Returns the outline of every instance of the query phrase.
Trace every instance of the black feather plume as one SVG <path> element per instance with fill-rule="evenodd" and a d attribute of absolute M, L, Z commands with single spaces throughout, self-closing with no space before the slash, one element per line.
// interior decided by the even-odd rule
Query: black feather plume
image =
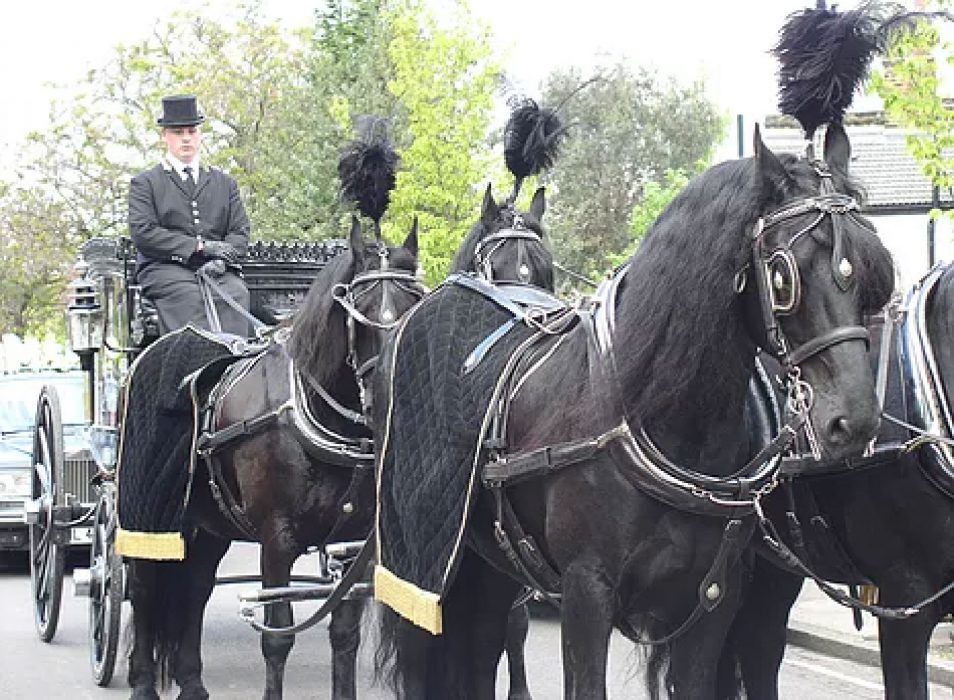
<path fill-rule="evenodd" d="M 399 157 L 389 141 L 386 125 L 380 120 L 367 120 L 360 129 L 361 135 L 345 147 L 339 159 L 338 168 L 342 197 L 355 202 L 359 211 L 377 224 L 389 206 L 390 200 L 390 192 L 395 188 L 396 174 Z"/>
<path fill-rule="evenodd" d="M 791 14 L 780 32 L 779 42 L 771 52 L 779 59 L 779 107 L 781 112 L 797 119 L 809 139 L 821 124 L 841 122 L 857 90 L 867 77 L 873 56 L 885 51 L 890 34 L 906 20 L 929 16 L 931 13 L 907 13 L 899 5 L 872 1 L 863 3 L 858 9 L 846 12 L 827 9 L 824 0 L 820 0 L 815 8 Z"/>
<path fill-rule="evenodd" d="M 504 154 L 507 167 L 518 180 L 537 174 L 551 166 L 556 158 L 568 129 L 563 125 L 555 110 L 539 107 L 535 101 L 525 97 L 514 106 L 504 132 Z"/>

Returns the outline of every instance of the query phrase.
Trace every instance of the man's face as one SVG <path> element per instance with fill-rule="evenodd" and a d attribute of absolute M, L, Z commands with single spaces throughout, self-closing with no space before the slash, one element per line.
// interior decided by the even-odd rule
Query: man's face
<path fill-rule="evenodd" d="M 197 153 L 201 142 L 201 133 L 198 126 L 186 126 L 182 127 L 167 127 L 162 129 L 161 134 L 169 152 L 176 158 L 186 164 L 192 163 Z"/>

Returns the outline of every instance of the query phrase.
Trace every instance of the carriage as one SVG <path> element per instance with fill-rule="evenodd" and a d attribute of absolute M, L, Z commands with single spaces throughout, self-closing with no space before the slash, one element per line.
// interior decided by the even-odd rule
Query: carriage
<path fill-rule="evenodd" d="M 62 415 L 56 388 L 45 385 L 38 398 L 33 444 L 32 499 L 27 508 L 30 547 L 31 587 L 36 629 L 41 641 L 50 642 L 56 633 L 61 601 L 67 546 L 76 533 L 90 533 L 90 568 L 75 568 L 73 574 L 75 595 L 88 597 L 90 658 L 94 680 L 101 686 L 110 684 L 117 654 L 122 601 L 126 598 L 123 558 L 114 550 L 116 491 L 114 476 L 120 427 L 121 390 L 130 367 L 137 355 L 160 335 L 156 311 L 134 280 L 136 250 L 126 238 L 94 238 L 83 244 L 76 267 L 77 277 L 69 286 L 66 311 L 69 341 L 87 377 L 90 424 L 85 429 L 89 446 L 88 459 L 65 459 Z M 257 242 L 250 246 L 244 268 L 254 314 L 273 323 L 287 318 L 300 305 L 318 271 L 345 248 L 345 242 L 336 239 L 316 242 Z M 327 591 L 330 579 L 327 574 L 308 578 L 324 584 Z M 230 583 L 260 580 L 242 576 L 221 581 Z"/>

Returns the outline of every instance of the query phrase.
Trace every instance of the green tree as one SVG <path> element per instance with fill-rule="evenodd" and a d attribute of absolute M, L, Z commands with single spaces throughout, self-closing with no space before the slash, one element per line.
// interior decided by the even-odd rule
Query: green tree
<path fill-rule="evenodd" d="M 38 190 L 26 188 L 5 189 L 0 194 L 0 333 L 13 333 L 22 337 L 29 335 L 42 337 L 50 334 L 61 336 L 64 307 L 63 293 L 71 268 L 76 237 L 72 214 L 63 203 L 44 198 Z"/>
<path fill-rule="evenodd" d="M 277 23 L 264 20 L 257 0 L 238 5 L 229 16 L 212 19 L 202 12 L 176 12 L 167 22 L 157 24 L 150 38 L 116 49 L 112 59 L 102 68 L 91 70 L 78 85 L 68 87 L 51 108 L 49 128 L 29 135 L 27 147 L 20 160 L 23 179 L 59 198 L 76 217 L 81 235 L 122 234 L 126 229 L 126 196 L 130 175 L 156 161 L 162 153 L 155 120 L 161 96 L 175 92 L 195 92 L 209 118 L 205 130 L 205 161 L 228 169 L 241 184 L 252 219 L 285 185 L 281 164 L 294 150 L 294 135 L 283 128 L 295 93 L 304 88 L 304 48 L 301 35 L 286 32 Z"/>
<path fill-rule="evenodd" d="M 408 143 L 402 145 L 402 164 L 393 198 L 394 220 L 401 231 L 407 230 L 412 216 L 418 215 L 421 226 L 422 263 L 427 281 L 433 284 L 446 276 L 450 261 L 467 231 L 477 218 L 479 210 L 478 185 L 489 173 L 491 152 L 487 144 L 493 96 L 501 72 L 492 54 L 489 28 L 474 19 L 463 2 L 459 3 L 451 25 L 443 25 L 425 11 L 421 0 L 396 0 L 389 13 L 392 36 L 389 45 L 389 55 L 394 71 L 388 89 L 401 103 L 407 114 Z"/>
<path fill-rule="evenodd" d="M 630 219 L 630 226 L 631 242 L 625 249 L 618 253 L 610 254 L 609 261 L 613 267 L 620 265 L 633 254 L 646 233 L 666 207 L 689 182 L 689 178 L 684 171 L 668 169 L 664 176 L 664 182 L 660 184 L 654 181 L 648 182 L 645 186 L 641 198 L 634 207 Z"/>
<path fill-rule="evenodd" d="M 569 268 L 598 277 L 622 252 L 630 248 L 632 239 L 630 221 L 634 207 L 649 194 L 658 200 L 660 192 L 669 194 L 674 182 L 667 179 L 667 172 L 679 172 L 692 176 L 704 168 L 724 130 L 725 119 L 707 99 L 702 82 L 686 86 L 660 80 L 654 72 L 620 63 L 601 71 L 603 77 L 571 96 L 586 80 L 579 68 L 557 71 L 546 79 L 543 98 L 547 105 L 564 105 L 560 110 L 572 130 L 562 154 L 544 180 L 552 189 L 548 222 L 558 259 Z M 654 182 L 660 189 L 658 193 L 647 189 Z"/>
<path fill-rule="evenodd" d="M 927 177 L 940 188 L 950 191 L 954 184 L 954 160 L 951 156 L 951 150 L 954 146 L 954 111 L 950 102 L 938 92 L 940 81 L 939 71 L 948 69 L 954 63 L 950 43 L 943 41 L 938 26 L 922 19 L 913 30 L 896 32 L 892 38 L 881 70 L 872 73 L 871 88 L 883 99 L 885 112 L 890 121 L 908 130 L 907 146 Z M 936 9 L 947 9 L 951 3 L 945 0 L 936 0 L 931 4 Z M 945 212 L 949 216 L 954 216 L 953 212 Z"/>

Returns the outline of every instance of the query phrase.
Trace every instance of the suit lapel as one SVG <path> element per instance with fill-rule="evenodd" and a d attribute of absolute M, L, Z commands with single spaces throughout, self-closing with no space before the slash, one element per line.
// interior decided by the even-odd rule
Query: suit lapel
<path fill-rule="evenodd" d="M 185 184 L 182 179 L 175 170 L 168 163 L 163 163 L 162 167 L 168 177 L 190 202 L 192 198 L 186 188 Z"/>

